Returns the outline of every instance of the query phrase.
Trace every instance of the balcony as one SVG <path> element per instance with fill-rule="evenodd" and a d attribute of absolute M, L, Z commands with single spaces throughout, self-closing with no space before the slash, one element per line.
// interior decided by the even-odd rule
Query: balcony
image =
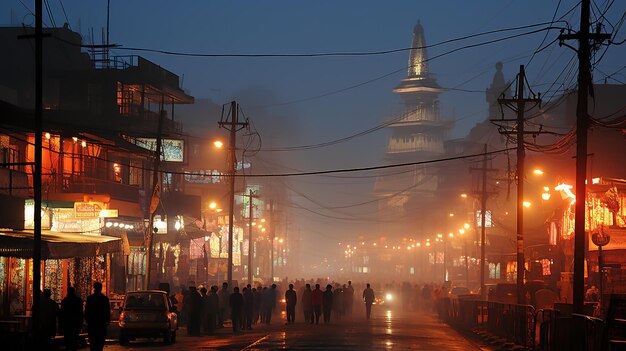
<path fill-rule="evenodd" d="M 100 179 L 81 176 L 64 177 L 64 191 L 66 192 L 92 194 L 106 194 L 110 195 L 112 199 L 116 199 L 126 201 L 138 203 L 141 198 L 139 192 L 140 188 L 135 185 L 129 185 L 107 180 Z"/>

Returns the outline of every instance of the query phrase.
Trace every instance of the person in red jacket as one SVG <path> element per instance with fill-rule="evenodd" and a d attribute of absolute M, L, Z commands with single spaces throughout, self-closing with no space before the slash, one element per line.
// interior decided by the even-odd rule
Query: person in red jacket
<path fill-rule="evenodd" d="M 316 284 L 314 289 L 311 294 L 311 299 L 313 310 L 315 317 L 315 324 L 319 324 L 319 320 L 322 314 L 323 294 L 323 293 L 320 289 L 320 285 Z"/>

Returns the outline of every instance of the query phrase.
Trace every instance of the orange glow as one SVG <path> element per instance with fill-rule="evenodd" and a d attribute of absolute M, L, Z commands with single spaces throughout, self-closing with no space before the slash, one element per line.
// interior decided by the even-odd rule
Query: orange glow
<path fill-rule="evenodd" d="M 573 186 L 563 183 L 562 184 L 558 184 L 554 189 L 554 190 L 559 191 L 563 191 L 567 196 L 567 197 L 571 198 L 575 200 L 577 198 L 576 197 L 571 190 L 573 187 Z"/>
<path fill-rule="evenodd" d="M 537 175 L 542 175 L 545 173 L 540 169 L 536 169 L 532 171 L 534 172 L 533 173 Z"/>
<path fill-rule="evenodd" d="M 222 141 L 217 140 L 213 142 L 213 145 L 217 148 L 222 148 L 224 145 Z"/>

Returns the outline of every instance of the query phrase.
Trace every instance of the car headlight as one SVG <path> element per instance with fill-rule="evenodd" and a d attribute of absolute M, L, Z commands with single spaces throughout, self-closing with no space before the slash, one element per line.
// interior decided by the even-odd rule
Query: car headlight
<path fill-rule="evenodd" d="M 388 301 L 392 301 L 393 299 L 393 297 L 391 293 L 387 293 L 385 296 L 385 300 Z"/>

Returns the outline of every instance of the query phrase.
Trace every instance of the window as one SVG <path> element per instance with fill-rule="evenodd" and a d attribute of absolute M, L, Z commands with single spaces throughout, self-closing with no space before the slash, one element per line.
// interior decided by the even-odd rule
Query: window
<path fill-rule="evenodd" d="M 143 168 L 142 162 L 137 160 L 130 160 L 129 179 L 129 185 L 133 185 L 137 186 L 141 188 L 143 187 L 143 171 L 142 166 Z"/>

